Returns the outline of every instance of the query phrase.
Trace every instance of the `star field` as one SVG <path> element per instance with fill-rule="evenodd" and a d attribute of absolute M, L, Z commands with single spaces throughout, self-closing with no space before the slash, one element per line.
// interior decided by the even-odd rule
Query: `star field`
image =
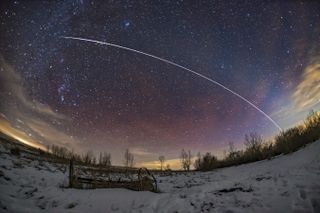
<path fill-rule="evenodd" d="M 74 36 L 109 42 L 132 48 L 164 58 L 194 70 L 223 84 L 245 97 L 273 118 L 284 129 L 300 121 L 309 110 L 320 108 L 318 101 L 298 110 L 294 96 L 309 64 L 319 63 L 320 25 L 320 4 L 316 1 L 264 1 L 260 2 L 244 1 L 152 1 L 82 1 L 1 1 L 0 19 L 2 83 L 0 113 L 14 127 L 27 134 L 40 143 L 62 145 L 80 152 L 91 149 L 96 152 L 104 150 L 114 153 L 113 160 L 119 163 L 125 148 L 145 151 L 136 159 L 141 162 L 157 159 L 158 154 L 164 154 L 169 158 L 176 158 L 182 148 L 198 151 L 220 153 L 226 148 L 229 141 L 234 141 L 239 148 L 245 134 L 253 130 L 267 138 L 278 132 L 277 128 L 267 119 L 248 104 L 214 84 L 173 66 L 145 56 L 115 48 L 84 42 L 63 39 L 62 36 Z"/>

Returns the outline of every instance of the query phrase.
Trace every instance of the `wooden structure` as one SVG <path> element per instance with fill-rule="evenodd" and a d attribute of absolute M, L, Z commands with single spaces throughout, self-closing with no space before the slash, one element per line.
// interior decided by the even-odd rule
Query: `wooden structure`
<path fill-rule="evenodd" d="M 76 167 L 74 164 L 74 160 L 70 160 L 69 171 L 69 187 L 72 188 L 88 189 L 101 188 L 126 188 L 131 190 L 140 191 L 148 191 L 157 192 L 157 182 L 155 178 L 148 169 L 144 168 L 129 170 L 125 170 L 121 172 L 111 169 L 107 170 L 82 167 Z M 75 170 L 82 171 L 88 176 L 85 177 Z M 116 178 L 111 178 L 109 177 L 116 174 Z"/>

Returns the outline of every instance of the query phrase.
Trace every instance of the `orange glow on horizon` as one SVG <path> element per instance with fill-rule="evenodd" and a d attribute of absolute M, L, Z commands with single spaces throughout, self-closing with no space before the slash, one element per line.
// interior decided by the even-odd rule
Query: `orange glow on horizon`
<path fill-rule="evenodd" d="M 23 132 L 12 127 L 10 123 L 6 120 L 2 118 L 0 118 L 0 132 L 4 133 L 4 134 L 13 138 L 27 145 L 44 150 L 46 150 L 45 146 L 41 145 L 35 141 Z"/>

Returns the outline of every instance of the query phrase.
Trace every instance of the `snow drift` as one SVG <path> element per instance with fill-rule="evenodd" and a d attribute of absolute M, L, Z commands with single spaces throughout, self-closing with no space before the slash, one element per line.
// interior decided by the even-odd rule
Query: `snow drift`
<path fill-rule="evenodd" d="M 24 153 L 19 156 L 12 155 L 0 142 L 0 212 L 320 212 L 320 140 L 294 153 L 277 157 L 270 160 L 266 160 L 234 167 L 219 169 L 209 172 L 195 172 L 174 174 L 171 176 L 157 177 L 161 193 L 143 192 L 137 192 L 124 189 L 105 189 L 83 190 L 66 188 L 68 171 L 66 165 L 50 163 L 34 159 Z"/>

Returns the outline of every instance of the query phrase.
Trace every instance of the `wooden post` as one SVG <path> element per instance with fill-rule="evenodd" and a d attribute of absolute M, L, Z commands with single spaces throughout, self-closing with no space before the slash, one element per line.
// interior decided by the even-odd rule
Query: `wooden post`
<path fill-rule="evenodd" d="M 69 168 L 69 187 L 72 188 L 73 186 L 74 171 L 73 158 L 71 158 Z"/>

